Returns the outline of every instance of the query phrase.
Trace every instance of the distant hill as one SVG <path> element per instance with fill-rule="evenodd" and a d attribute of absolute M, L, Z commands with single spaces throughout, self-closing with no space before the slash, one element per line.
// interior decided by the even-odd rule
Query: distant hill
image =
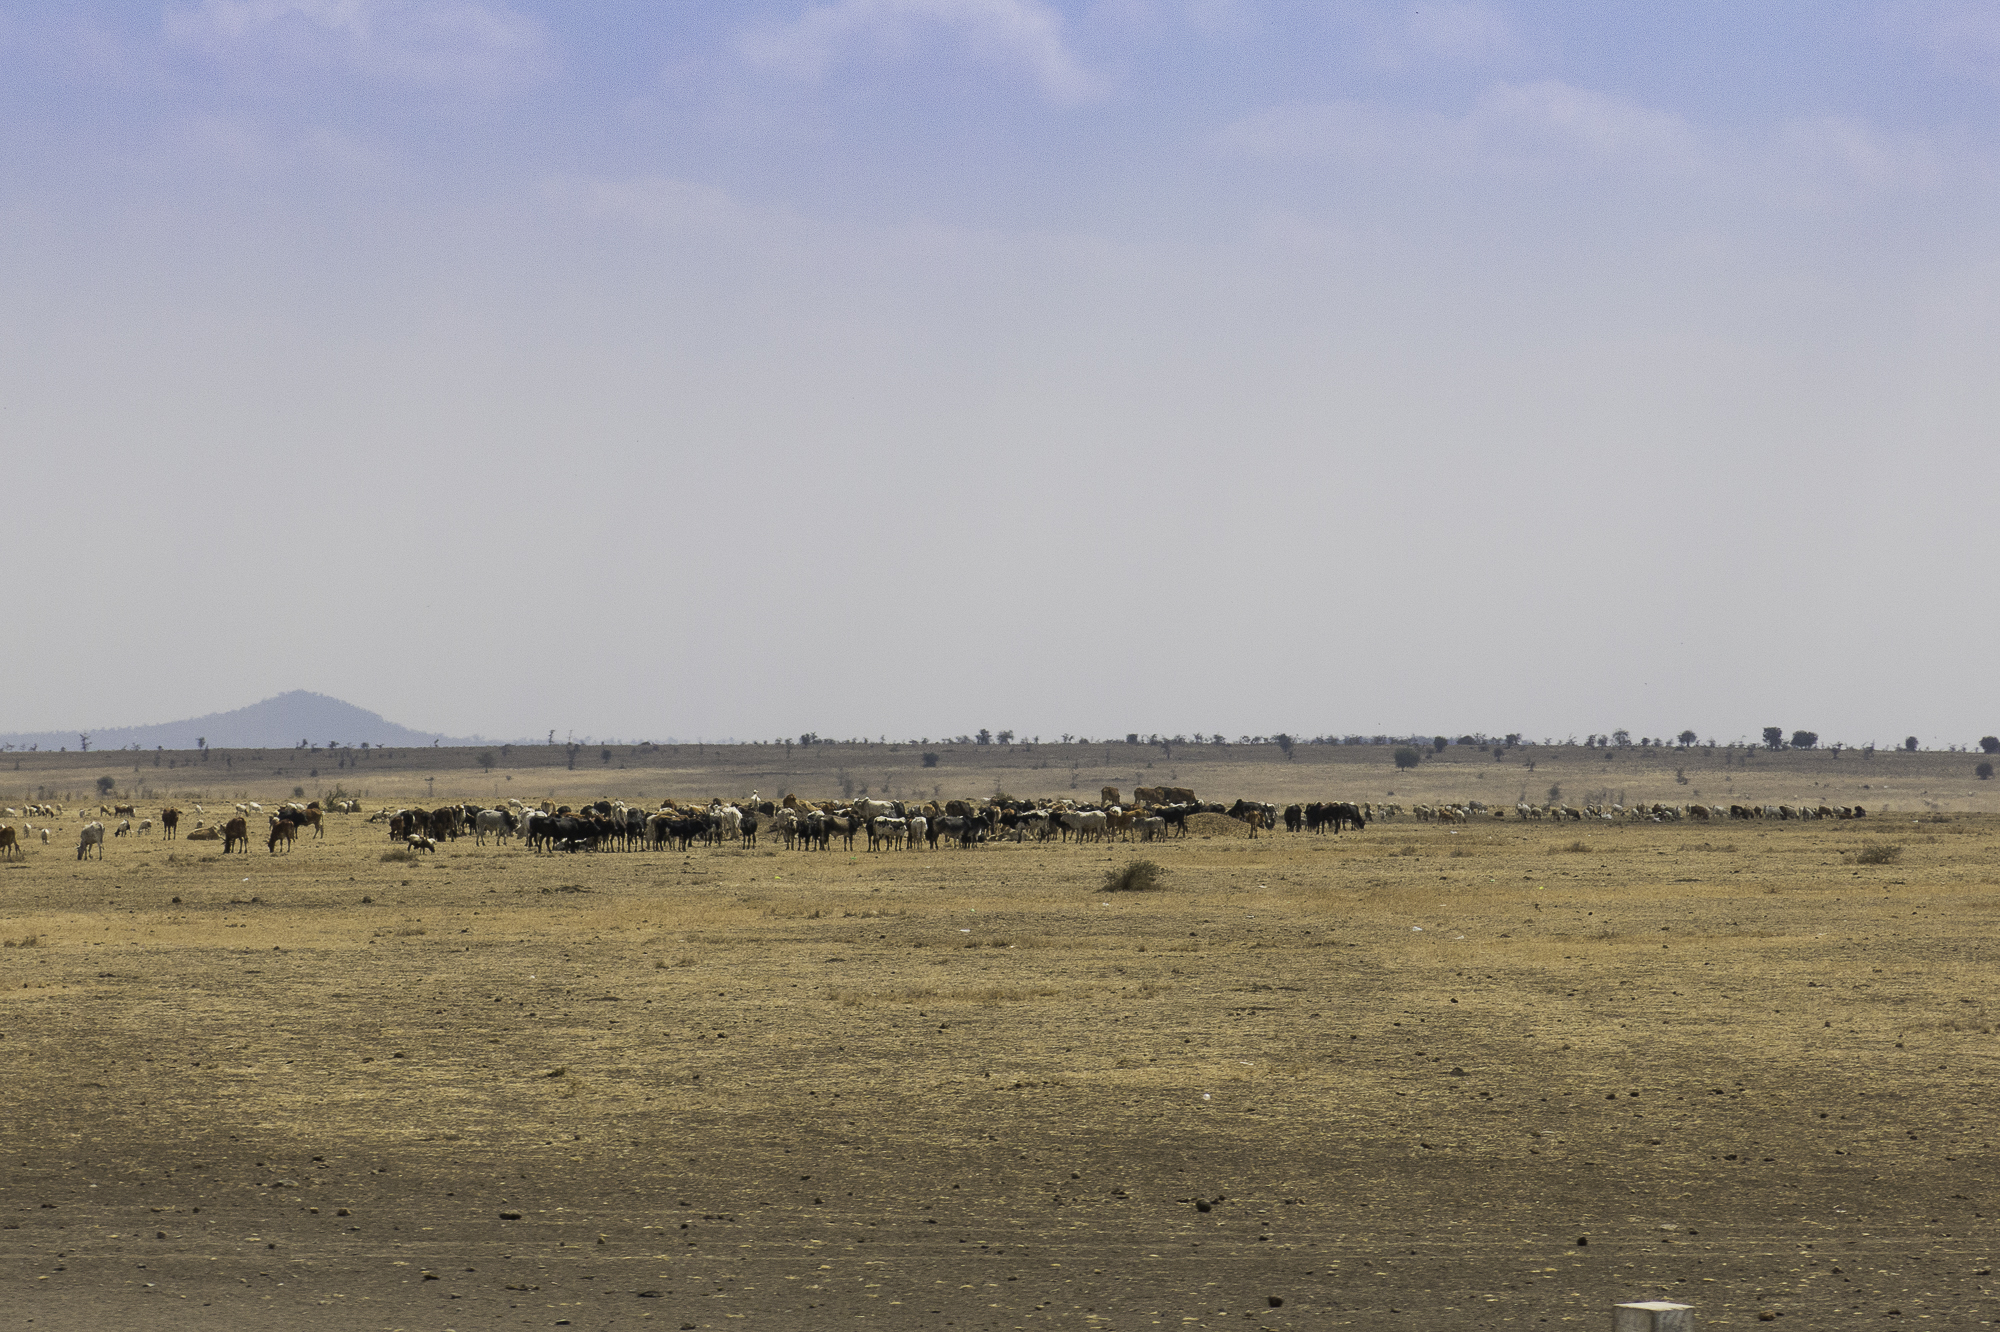
<path fill-rule="evenodd" d="M 205 739 L 210 748 L 292 748 L 303 739 L 321 747 L 332 741 L 344 746 L 429 746 L 439 741 L 446 745 L 479 744 L 478 738 L 457 738 L 417 731 L 386 720 L 378 714 L 324 695 L 296 689 L 244 708 L 182 721 L 138 726 L 87 728 L 64 732 L 0 734 L 0 743 L 15 749 L 78 749 L 80 731 L 89 735 L 91 751 L 138 748 L 194 749 L 198 739 Z"/>

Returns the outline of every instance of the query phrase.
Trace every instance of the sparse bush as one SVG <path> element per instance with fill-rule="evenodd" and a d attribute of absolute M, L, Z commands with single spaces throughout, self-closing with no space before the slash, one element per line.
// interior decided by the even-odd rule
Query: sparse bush
<path fill-rule="evenodd" d="M 1145 891 L 1157 888 L 1166 871 L 1161 865 L 1149 860 L 1142 859 L 1130 862 L 1122 868 L 1114 868 L 1106 872 L 1102 888 L 1105 892 L 1128 891 Z"/>
<path fill-rule="evenodd" d="M 1904 848 L 1900 845 L 1877 842 L 1866 844 L 1853 855 L 1851 863 L 1870 865 L 1885 865 L 1899 862 Z"/>
<path fill-rule="evenodd" d="M 96 787 L 100 798 L 108 796 L 115 786 L 116 779 L 108 774 L 96 778 Z"/>
<path fill-rule="evenodd" d="M 1397 769 L 1409 769 L 1417 767 L 1422 762 L 1422 754 L 1416 749 L 1409 746 L 1397 747 L 1393 754 L 1393 760 Z"/>
<path fill-rule="evenodd" d="M 2000 754 L 2000 737 L 1990 735 L 1981 738 L 1978 743 L 1981 751 L 1989 755 Z"/>
<path fill-rule="evenodd" d="M 1981 780 L 1988 780 L 1994 775 L 1994 763 L 1984 761 L 1975 766 L 1975 775 Z"/>
<path fill-rule="evenodd" d="M 497 764 L 497 757 L 491 750 L 480 752 L 477 758 L 477 762 L 482 768 L 490 771 Z"/>
<path fill-rule="evenodd" d="M 938 766 L 939 754 L 933 751 L 927 751 L 922 754 L 921 763 L 924 768 L 934 768 Z"/>
<path fill-rule="evenodd" d="M 383 852 L 380 857 L 381 861 L 387 863 L 405 863 L 415 861 L 416 854 L 406 847 L 400 847 Z"/>
<path fill-rule="evenodd" d="M 1592 849 L 1589 844 L 1581 840 L 1574 840 L 1560 849 L 1569 853 L 1589 853 Z"/>

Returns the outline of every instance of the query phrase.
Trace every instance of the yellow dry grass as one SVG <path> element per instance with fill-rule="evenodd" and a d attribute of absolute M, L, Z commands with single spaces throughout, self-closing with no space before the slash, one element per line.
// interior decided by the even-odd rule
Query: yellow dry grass
<path fill-rule="evenodd" d="M 148 1209 L 195 1206 L 178 1173 L 349 1170 L 302 1209 L 242 1201 L 244 1234 L 311 1224 L 358 1199 L 450 1231 L 475 1267 L 522 1285 L 556 1251 L 483 1236 L 442 1198 L 511 1207 L 527 1175 L 632 1263 L 655 1253 L 682 1197 L 711 1213 L 756 1212 L 744 1269 L 782 1286 L 800 1244 L 883 1222 L 887 1288 L 913 1299 L 963 1262 L 957 1236 L 1002 1231 L 1042 1257 L 1022 1291 L 1080 1253 L 1104 1269 L 1179 1245 L 1188 1301 L 1232 1270 L 1287 1283 L 1302 1327 L 1344 1311 L 1377 1328 L 1466 1301 L 1521 1319 L 1598 1318 L 1611 1298 L 1699 1291 L 1708 1322 L 1777 1309 L 1803 1323 L 1851 1313 L 1797 1255 L 1833 1225 L 1888 1306 L 1958 1325 L 1992 1306 L 1971 1259 L 1996 1214 L 1975 1183 L 1991 1166 L 2000 819 L 1908 812 L 1854 823 L 1590 824 L 1387 822 L 1341 836 L 1192 837 L 1145 845 L 1006 844 L 931 853 L 715 851 L 542 856 L 463 840 L 408 862 L 383 862 L 383 829 L 346 815 L 287 855 L 121 838 L 88 863 L 55 845 L 0 873 L 0 1010 L 17 1110 L 2 1133 L 13 1194 L 90 1182 L 89 1220 L 47 1251 L 113 1257 L 112 1235 L 171 1228 Z M 1542 1289 L 1524 1275 L 1587 1229 L 1608 1270 Z M 1168 870 L 1158 891 L 1104 894 L 1104 872 L 1142 854 Z M 1189 1198 L 1224 1195 L 1246 1220 L 1242 1231 L 1196 1231 Z M 173 1251 L 236 1273 L 247 1258 L 207 1231 Z M 1748 1239 L 1725 1252 L 1661 1244 L 1664 1225 Z M 1165 1277 L 1102 1295 L 1103 1309 L 1142 1312 L 1139 1290 L 1181 1290 Z M 371 1179 L 435 1180 L 400 1203 Z M 365 1259 L 340 1228 L 314 1242 Z M 944 1214 L 956 1228 L 943 1246 L 921 1218 Z"/>

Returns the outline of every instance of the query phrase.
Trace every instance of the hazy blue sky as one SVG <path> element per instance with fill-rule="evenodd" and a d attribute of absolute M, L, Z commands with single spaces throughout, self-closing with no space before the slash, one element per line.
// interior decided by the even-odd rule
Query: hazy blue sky
<path fill-rule="evenodd" d="M 1973 3 L 1403 4 L 1175 0 L 840 0 L 739 3 L 261 0 L 0 4 L 0 551 L 13 591 L 0 648 L 0 731 L 168 721 L 305 687 L 447 734 L 681 735 L 1392 731 L 1750 735 L 1770 723 L 1848 741 L 1964 742 L 2000 728 L 1992 576 L 2000 417 L 2000 6 Z"/>

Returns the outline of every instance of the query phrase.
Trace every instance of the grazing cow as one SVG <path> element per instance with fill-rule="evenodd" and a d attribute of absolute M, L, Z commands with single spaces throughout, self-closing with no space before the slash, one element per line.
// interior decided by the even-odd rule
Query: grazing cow
<path fill-rule="evenodd" d="M 121 819 L 112 832 L 114 837 L 121 837 L 127 835 L 131 832 L 131 822 L 129 818 Z"/>
<path fill-rule="evenodd" d="M 25 859 L 25 851 L 19 842 L 16 829 L 10 825 L 0 825 L 0 857 Z"/>
<path fill-rule="evenodd" d="M 935 851 L 935 834 L 932 832 L 929 819 L 922 815 L 913 815 L 907 821 L 907 844 L 910 849 L 915 850 L 927 848 Z"/>
<path fill-rule="evenodd" d="M 283 843 L 289 855 L 297 835 L 297 825 L 288 819 L 274 819 L 269 832 L 268 849 L 274 855 L 279 844 Z"/>
<path fill-rule="evenodd" d="M 516 825 L 511 813 L 497 809 L 480 810 L 474 819 L 475 845 L 484 845 L 485 839 L 489 834 L 502 843 L 509 837 Z"/>
<path fill-rule="evenodd" d="M 82 829 L 76 858 L 80 861 L 86 858 L 93 845 L 97 851 L 97 858 L 101 860 L 105 833 L 104 825 L 96 820 L 86 824 Z"/>
<path fill-rule="evenodd" d="M 111 812 L 113 816 L 136 816 L 135 806 L 130 804 L 114 805 Z"/>
<path fill-rule="evenodd" d="M 248 846 L 247 821 L 242 817 L 229 819 L 223 829 L 223 837 L 225 842 L 224 853 L 228 854 L 240 848 L 246 855 Z"/>

